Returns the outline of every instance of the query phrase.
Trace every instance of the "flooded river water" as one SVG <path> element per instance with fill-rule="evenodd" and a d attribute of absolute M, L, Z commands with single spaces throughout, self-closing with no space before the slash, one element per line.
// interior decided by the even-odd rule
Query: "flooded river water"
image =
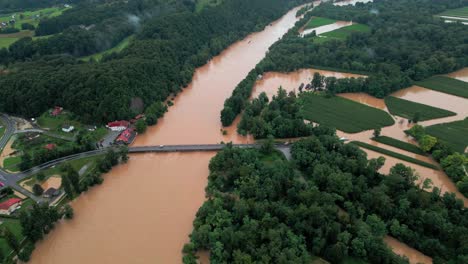
<path fill-rule="evenodd" d="M 467 82 L 468 82 L 468 68 L 464 68 L 460 70 L 449 74 L 447 75 L 450 77 L 461 80 Z"/>

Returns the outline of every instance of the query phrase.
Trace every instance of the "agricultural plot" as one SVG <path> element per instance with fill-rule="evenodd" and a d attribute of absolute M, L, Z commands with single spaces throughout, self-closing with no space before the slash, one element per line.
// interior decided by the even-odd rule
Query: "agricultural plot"
<path fill-rule="evenodd" d="M 413 119 L 417 115 L 419 115 L 419 121 L 423 121 L 451 116 L 455 116 L 456 113 L 446 110 L 406 100 L 390 96 L 385 98 L 385 103 L 389 110 L 391 114 L 395 115 L 409 119 Z"/>
<path fill-rule="evenodd" d="M 46 8 L 33 11 L 18 12 L 4 15 L 0 15 L 0 22 L 8 22 L 13 19 L 15 20 L 14 27 L 20 30 L 23 23 L 28 23 L 37 26 L 40 20 L 45 18 L 58 16 L 62 14 L 67 8 L 63 7 L 52 7 L 50 8 Z"/>
<path fill-rule="evenodd" d="M 302 112 L 305 118 L 306 119 L 317 123 L 336 128 L 337 129 L 349 133 L 355 133 L 363 131 L 392 125 L 394 124 L 394 120 L 384 111 L 337 96 L 329 98 L 323 96 L 310 93 L 305 93 L 300 96 L 300 101 L 302 105 Z"/>
<path fill-rule="evenodd" d="M 362 24 L 354 24 L 352 25 L 340 28 L 339 29 L 324 33 L 319 36 L 313 37 L 314 44 L 315 43 L 322 43 L 326 41 L 333 40 L 344 40 L 353 33 L 358 32 L 370 32 L 370 28 L 366 25 Z"/>
<path fill-rule="evenodd" d="M 439 16 L 445 16 L 458 17 L 467 18 L 468 20 L 468 7 L 463 7 L 461 8 L 455 9 L 444 11 L 444 12 L 439 14 Z"/>
<path fill-rule="evenodd" d="M 420 155 L 426 155 L 426 153 L 417 146 L 412 144 L 395 139 L 390 137 L 384 136 L 378 136 L 380 137 L 375 137 L 371 139 L 377 142 L 391 146 L 410 152 Z"/>
<path fill-rule="evenodd" d="M 315 28 L 317 27 L 326 25 L 331 24 L 336 22 L 337 21 L 332 19 L 320 17 L 314 17 L 306 24 L 305 29 Z"/>
<path fill-rule="evenodd" d="M 461 97 L 468 98 L 468 83 L 463 81 L 443 76 L 434 76 L 425 80 L 415 83 L 418 85 L 423 87 L 441 92 L 450 94 Z"/>
<path fill-rule="evenodd" d="M 447 123 L 439 124 L 431 126 L 426 127 L 426 133 L 436 137 L 440 140 L 444 141 L 456 151 L 463 153 L 468 145 L 468 118 L 465 118 L 464 120 Z"/>

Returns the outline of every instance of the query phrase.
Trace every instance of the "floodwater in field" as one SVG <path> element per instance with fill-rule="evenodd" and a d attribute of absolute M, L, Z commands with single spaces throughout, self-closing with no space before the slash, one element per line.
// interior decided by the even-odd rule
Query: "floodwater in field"
<path fill-rule="evenodd" d="M 355 5 L 357 3 L 365 3 L 372 2 L 372 0 L 344 0 L 342 1 L 341 1 L 334 3 L 334 5 L 339 6 L 351 5 Z"/>
<path fill-rule="evenodd" d="M 467 67 L 449 74 L 447 74 L 447 76 L 463 81 L 468 82 L 468 67 Z"/>
<path fill-rule="evenodd" d="M 348 78 L 355 77 L 353 78 L 365 77 L 361 75 L 348 73 L 329 71 L 325 70 L 311 69 L 302 69 L 297 71 L 289 73 L 269 72 L 264 74 L 262 79 L 257 81 L 253 89 L 251 97 L 256 98 L 261 92 L 265 92 L 269 98 L 277 94 L 278 89 L 280 86 L 288 92 L 292 91 L 299 92 L 299 86 L 302 84 L 306 85 L 306 84 L 311 82 L 314 74 L 317 72 L 324 76 L 329 77 L 344 78 Z"/>
<path fill-rule="evenodd" d="M 365 93 L 342 93 L 338 96 L 351 100 L 376 108 L 389 112 L 386 106 L 384 99 L 377 98 Z"/>
<path fill-rule="evenodd" d="M 198 209 L 205 199 L 205 189 L 207 182 L 209 161 L 216 153 L 179 153 L 132 155 L 129 162 L 114 169 L 106 175 L 104 183 L 81 195 L 72 205 L 75 211 L 75 219 L 58 224 L 45 240 L 38 243 L 31 262 L 35 264 L 90 263 L 181 263 L 182 256 L 181 251 L 192 229 L 192 223 Z M 297 20 L 295 14 L 299 8 L 295 8 L 261 32 L 252 34 L 232 45 L 204 66 L 196 70 L 192 83 L 174 99 L 174 104 L 156 126 L 149 128 L 146 133 L 137 138 L 135 145 L 186 144 L 219 143 L 220 141 L 251 142 L 253 138 L 237 136 L 235 124 L 228 129 L 228 135 L 223 136 L 221 132 L 220 112 L 223 106 L 224 100 L 230 96 L 235 87 L 265 55 L 269 47 L 290 29 Z"/>
<path fill-rule="evenodd" d="M 331 24 L 320 26 L 315 28 L 311 28 L 303 30 L 300 30 L 300 33 L 302 37 L 303 37 L 315 31 L 317 36 L 318 35 L 328 32 L 332 31 L 348 26 L 352 25 L 354 23 L 351 21 L 338 21 L 336 22 Z"/>
<path fill-rule="evenodd" d="M 111 173 L 104 175 L 105 180 L 102 185 L 89 190 L 72 203 L 75 213 L 74 219 L 60 223 L 44 240 L 38 243 L 32 257 L 32 263 L 40 264 L 123 263 L 141 264 L 152 263 L 181 263 L 181 253 L 184 243 L 188 242 L 188 235 L 192 229 L 192 222 L 198 209 L 205 200 L 205 187 L 207 183 L 208 162 L 215 155 L 214 151 L 200 153 L 177 153 L 143 154 L 132 155 L 129 162 L 113 169 Z"/>
<path fill-rule="evenodd" d="M 388 236 L 384 237 L 384 242 L 397 254 L 402 256 L 406 256 L 411 264 L 432 264 L 432 258 L 431 258 L 416 250 L 403 243 L 392 237 Z"/>

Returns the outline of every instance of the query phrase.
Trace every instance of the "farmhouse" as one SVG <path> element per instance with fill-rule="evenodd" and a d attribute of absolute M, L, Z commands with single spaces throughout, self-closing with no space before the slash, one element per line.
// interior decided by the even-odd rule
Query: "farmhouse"
<path fill-rule="evenodd" d="M 50 151 L 51 150 L 52 150 L 57 146 L 55 144 L 51 143 L 50 143 L 46 145 L 45 144 L 44 148 Z"/>
<path fill-rule="evenodd" d="M 137 133 L 133 128 L 128 128 L 122 132 L 117 138 L 116 140 L 116 144 L 126 144 L 126 145 L 130 144 L 135 140 Z"/>
<path fill-rule="evenodd" d="M 10 215 L 13 211 L 15 211 L 18 206 L 21 205 L 21 199 L 17 198 L 11 198 L 1 203 L 0 204 L 0 214 Z"/>
<path fill-rule="evenodd" d="M 74 130 L 74 126 L 68 125 L 62 127 L 62 131 L 68 133 L 73 131 Z"/>
<path fill-rule="evenodd" d="M 52 110 L 51 115 L 53 116 L 57 116 L 61 114 L 63 110 L 63 107 L 58 106 L 54 106 L 56 107 Z"/>
<path fill-rule="evenodd" d="M 120 120 L 122 121 L 117 121 L 109 122 L 107 125 L 108 128 L 113 131 L 122 131 L 126 129 L 127 129 L 130 124 L 131 123 L 125 120 Z"/>

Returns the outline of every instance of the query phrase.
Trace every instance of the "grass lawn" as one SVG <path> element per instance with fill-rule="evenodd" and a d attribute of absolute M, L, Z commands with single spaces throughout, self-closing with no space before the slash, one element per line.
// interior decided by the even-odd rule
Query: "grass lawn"
<path fill-rule="evenodd" d="M 456 113 L 446 110 L 438 108 L 433 107 L 428 105 L 418 103 L 402 99 L 390 96 L 385 98 L 385 103 L 391 113 L 395 115 L 409 119 L 412 119 L 416 113 L 420 113 L 420 121 L 428 120 L 451 116 L 455 116 Z"/>
<path fill-rule="evenodd" d="M 78 121 L 71 119 L 71 114 L 64 111 L 59 115 L 55 117 L 48 112 L 43 113 L 37 120 L 39 126 L 55 134 L 61 135 L 63 136 L 72 137 L 75 132 L 84 126 Z M 71 125 L 75 127 L 75 130 L 69 133 L 63 132 L 61 127 L 65 125 Z"/>
<path fill-rule="evenodd" d="M 305 29 L 315 28 L 317 27 L 326 25 L 331 24 L 336 22 L 337 21 L 332 19 L 320 17 L 312 17 L 310 21 L 306 24 Z"/>
<path fill-rule="evenodd" d="M 340 97 L 336 96 L 330 98 L 320 95 L 309 93 L 303 93 L 300 97 L 300 101 L 302 105 L 302 111 L 305 119 L 321 124 L 335 128 L 348 133 L 356 133 L 362 131 L 393 125 L 394 121 L 389 114 L 384 111 Z"/>
<path fill-rule="evenodd" d="M 196 3 L 196 12 L 200 12 L 201 11 L 206 7 L 212 6 L 216 6 L 222 3 L 223 0 L 197 0 Z"/>
<path fill-rule="evenodd" d="M 14 37 L 1 37 L 1 34 L 0 36 L 0 49 L 3 48 L 7 48 L 12 44 L 20 38 Z"/>
<path fill-rule="evenodd" d="M 124 39 L 118 44 L 114 47 L 110 49 L 88 56 L 82 58 L 83 61 L 88 61 L 92 58 L 97 61 L 100 61 L 104 55 L 110 54 L 114 52 L 118 53 L 128 46 L 130 42 L 134 37 L 133 35 L 130 36 Z"/>
<path fill-rule="evenodd" d="M 371 139 L 377 142 L 391 146 L 410 152 L 421 155 L 426 155 L 426 153 L 417 146 L 409 143 L 385 136 L 378 136 L 380 137 L 375 137 Z"/>
<path fill-rule="evenodd" d="M 468 7 L 463 7 L 461 8 L 448 10 L 443 12 L 444 13 L 438 14 L 441 16 L 446 16 L 463 17 L 468 18 Z"/>
<path fill-rule="evenodd" d="M 445 142 L 450 146 L 456 151 L 463 153 L 466 148 L 468 144 L 468 118 L 465 118 L 464 120 L 447 123 L 439 124 L 431 126 L 426 127 L 426 133 L 436 137 L 441 140 Z"/>
<path fill-rule="evenodd" d="M 368 149 L 388 156 L 412 163 L 429 168 L 437 170 L 439 170 L 439 169 L 436 165 L 432 164 L 404 155 L 385 149 L 372 145 L 362 142 L 356 141 L 352 141 L 351 144 L 354 144 L 360 147 Z"/>
<path fill-rule="evenodd" d="M 19 220 L 15 219 L 8 219 L 4 218 L 0 220 L 2 222 L 3 222 L 0 226 L 1 228 L 6 227 L 15 235 L 19 242 L 23 239 L 22 230 Z M 12 251 L 5 239 L 2 237 L 0 237 L 0 248 L 6 257 L 11 251 Z"/>
<path fill-rule="evenodd" d="M 9 157 L 4 159 L 3 164 L 3 168 L 4 168 L 12 172 L 19 172 L 20 170 L 19 165 L 21 162 L 21 156 L 17 156 L 13 157 Z"/>
<path fill-rule="evenodd" d="M 337 40 L 344 40 L 353 33 L 358 32 L 370 32 L 370 30 L 369 26 L 362 24 L 355 24 L 348 26 L 324 33 L 319 36 L 313 37 L 313 42 L 316 43 L 321 43 L 330 40 L 334 39 Z"/>
<path fill-rule="evenodd" d="M 463 81 L 443 76 L 434 76 L 425 80 L 415 83 L 418 85 L 430 89 L 462 97 L 468 98 L 468 83 Z"/>

